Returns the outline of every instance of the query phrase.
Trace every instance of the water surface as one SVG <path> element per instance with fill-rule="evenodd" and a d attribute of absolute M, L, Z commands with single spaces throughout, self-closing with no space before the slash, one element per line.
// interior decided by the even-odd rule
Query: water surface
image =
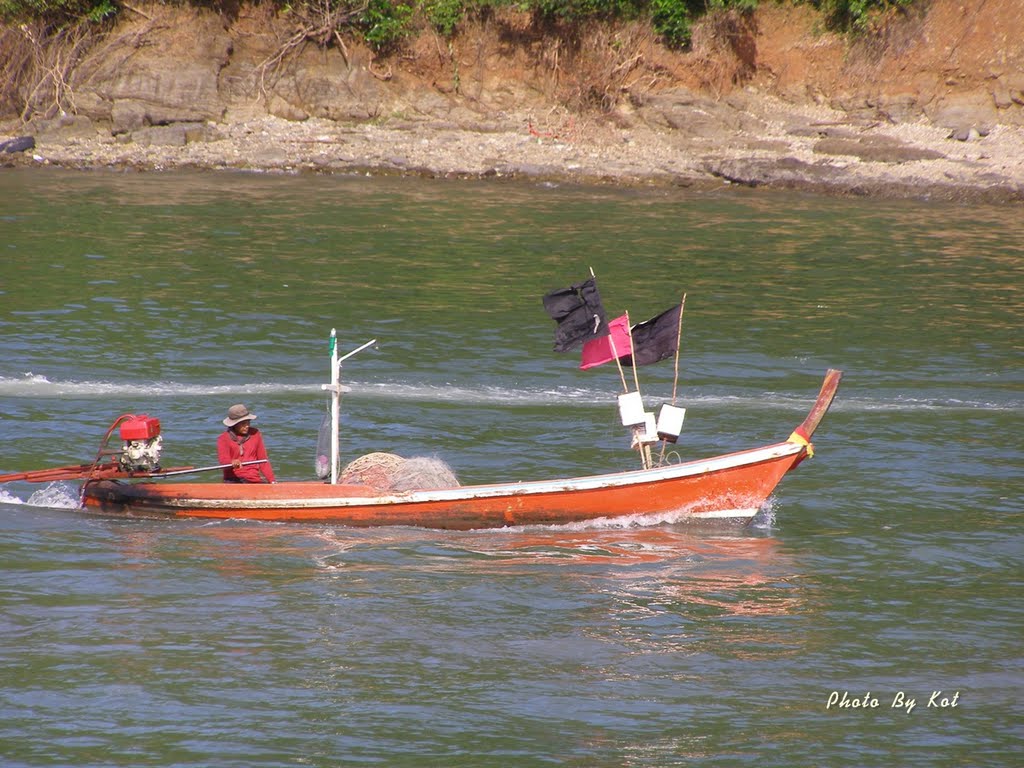
<path fill-rule="evenodd" d="M 1024 225 L 1013 209 L 812 197 L 725 188 L 719 193 L 386 179 L 193 173 L 123 174 L 6 169 L 0 186 L 0 473 L 90 461 L 109 425 L 122 413 L 150 413 L 163 421 L 165 463 L 209 465 L 226 408 L 242 401 L 258 414 L 279 477 L 311 477 L 332 326 L 345 350 L 379 340 L 343 367 L 343 459 L 378 450 L 443 458 L 464 482 L 568 476 L 637 466 L 613 405 L 621 384 L 613 367 L 580 372 L 575 354 L 557 355 L 540 296 L 596 272 L 608 312 L 646 320 L 687 295 L 679 380 L 671 360 L 639 370 L 650 405 L 677 395 L 688 411 L 678 457 L 698 457 L 784 439 L 803 418 L 828 366 L 846 371 L 838 399 L 816 437 L 816 457 L 785 479 L 750 530 L 705 532 L 671 519 L 481 532 L 104 519 L 77 513 L 74 485 L 0 487 L 0 757 L 5 765 L 295 766 L 300 765 L 630 766 L 1011 765 L 1022 747 L 1021 643 Z M 828 706 L 834 692 L 869 706 Z"/>

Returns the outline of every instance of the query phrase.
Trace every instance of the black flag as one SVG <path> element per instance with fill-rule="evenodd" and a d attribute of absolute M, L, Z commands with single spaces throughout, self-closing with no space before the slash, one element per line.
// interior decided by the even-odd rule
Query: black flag
<path fill-rule="evenodd" d="M 634 352 L 632 356 L 625 356 L 621 358 L 622 363 L 627 366 L 652 364 L 673 355 L 679 347 L 679 324 L 682 305 L 678 304 L 647 321 L 632 326 L 631 331 Z"/>
<path fill-rule="evenodd" d="M 551 292 L 543 297 L 543 305 L 549 316 L 557 322 L 554 341 L 554 352 L 565 352 L 587 341 L 608 335 L 609 331 L 605 313 L 594 277 L 569 287 Z"/>

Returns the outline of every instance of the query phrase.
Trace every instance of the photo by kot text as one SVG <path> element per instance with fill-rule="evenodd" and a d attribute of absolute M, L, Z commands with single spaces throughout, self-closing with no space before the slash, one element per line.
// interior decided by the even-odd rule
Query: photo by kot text
<path fill-rule="evenodd" d="M 873 696 L 871 692 L 867 692 L 862 695 L 852 695 L 847 691 L 831 691 L 827 697 L 826 710 L 839 709 L 862 710 L 894 709 L 910 714 L 919 707 L 928 710 L 946 710 L 959 708 L 961 691 L 934 690 L 929 693 L 917 695 L 901 691 L 888 695 Z"/>

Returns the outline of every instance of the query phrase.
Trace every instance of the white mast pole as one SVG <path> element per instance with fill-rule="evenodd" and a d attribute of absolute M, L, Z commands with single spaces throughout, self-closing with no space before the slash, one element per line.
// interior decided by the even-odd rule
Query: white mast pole
<path fill-rule="evenodd" d="M 340 397 L 339 376 L 340 370 L 337 347 L 336 329 L 332 328 L 330 348 L 331 352 L 331 382 L 330 386 L 331 396 L 331 472 L 330 481 L 332 485 L 337 484 L 339 465 L 339 425 Z"/>
<path fill-rule="evenodd" d="M 340 374 L 341 362 L 368 347 L 377 343 L 375 338 L 340 358 L 338 354 L 336 329 L 332 328 L 330 339 L 331 363 L 331 384 L 321 384 L 321 390 L 331 391 L 331 465 L 330 482 L 337 485 L 339 468 L 339 440 L 340 400 L 342 392 L 349 391 L 347 387 L 340 384 Z"/>

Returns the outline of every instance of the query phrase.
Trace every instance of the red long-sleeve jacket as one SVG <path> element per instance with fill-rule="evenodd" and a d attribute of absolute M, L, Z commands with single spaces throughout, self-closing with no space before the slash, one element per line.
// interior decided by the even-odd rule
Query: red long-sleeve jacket
<path fill-rule="evenodd" d="M 221 433 L 217 441 L 218 464 L 231 464 L 236 458 L 244 462 L 264 459 L 265 463 L 239 467 L 237 470 L 229 466 L 222 471 L 225 482 L 244 482 L 248 483 L 275 482 L 275 478 L 261 434 L 257 428 L 251 428 L 246 438 L 239 438 L 229 429 Z"/>

